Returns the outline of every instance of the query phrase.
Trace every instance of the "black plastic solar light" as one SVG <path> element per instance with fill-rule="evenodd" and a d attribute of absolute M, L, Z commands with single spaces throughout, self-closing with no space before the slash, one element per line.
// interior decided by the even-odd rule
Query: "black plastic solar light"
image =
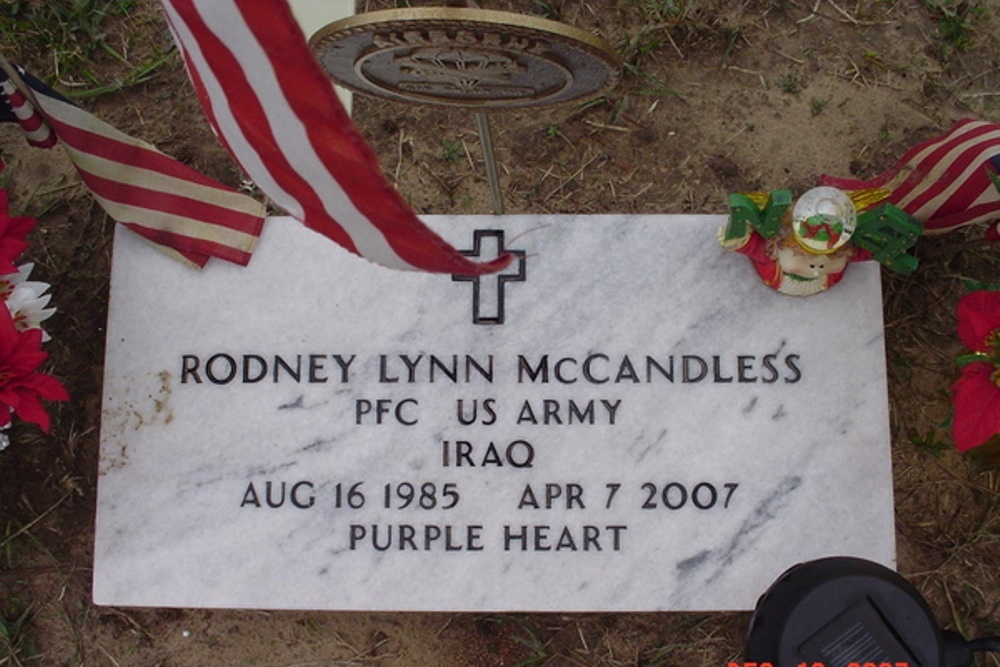
<path fill-rule="evenodd" d="M 836 557 L 813 561 L 795 566 L 784 573 L 759 600 L 751 622 L 745 653 L 745 665 L 784 667 L 968 667 L 972 662 L 974 651 L 1000 651 L 1000 637 L 968 642 L 956 633 L 941 631 L 924 599 L 907 580 L 884 566 L 858 558 Z"/>

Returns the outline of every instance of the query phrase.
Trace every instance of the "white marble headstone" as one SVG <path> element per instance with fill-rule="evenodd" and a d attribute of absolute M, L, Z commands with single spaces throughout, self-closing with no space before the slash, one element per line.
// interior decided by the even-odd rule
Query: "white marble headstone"
<path fill-rule="evenodd" d="M 852 264 L 842 284 L 813 298 L 784 297 L 761 283 L 746 258 L 723 251 L 715 240 L 718 216 L 430 217 L 428 222 L 458 248 L 472 250 L 477 229 L 482 257 L 493 257 L 499 241 L 523 255 L 503 276 L 472 283 L 445 276 L 397 272 L 370 265 L 288 219 L 271 219 L 249 268 L 215 262 L 199 273 L 178 265 L 124 230 L 116 235 L 108 334 L 94 581 L 95 602 L 116 605 L 364 610 L 605 611 L 749 609 L 777 575 L 798 562 L 831 555 L 856 556 L 894 564 L 893 510 L 880 290 L 877 264 Z M 480 323 L 473 322 L 476 290 Z"/>

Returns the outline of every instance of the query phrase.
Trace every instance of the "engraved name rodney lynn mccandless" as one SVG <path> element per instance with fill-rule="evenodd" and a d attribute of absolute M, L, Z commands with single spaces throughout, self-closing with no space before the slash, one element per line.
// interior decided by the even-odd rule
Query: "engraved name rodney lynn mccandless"
<path fill-rule="evenodd" d="M 334 383 L 347 384 L 359 378 L 373 379 L 380 384 L 468 384 L 477 382 L 494 383 L 498 376 L 498 359 L 492 354 L 380 354 L 366 361 L 353 354 L 307 353 L 288 354 L 274 353 L 233 353 L 220 351 L 207 354 L 182 354 L 179 360 L 181 384 L 210 384 L 215 385 L 271 383 L 322 384 Z M 549 354 L 531 355 L 519 354 L 508 363 L 500 364 L 503 376 L 519 384 L 627 384 L 692 383 L 793 384 L 802 380 L 801 356 L 795 353 L 739 354 L 632 354 L 612 355 L 594 351 L 584 356 Z"/>

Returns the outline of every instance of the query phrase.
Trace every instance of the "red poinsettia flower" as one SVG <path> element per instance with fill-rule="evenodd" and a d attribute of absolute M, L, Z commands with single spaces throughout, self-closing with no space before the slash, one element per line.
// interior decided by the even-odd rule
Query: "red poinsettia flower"
<path fill-rule="evenodd" d="M 18 330 L 7 308 L 0 304 L 0 427 L 8 426 L 13 414 L 26 421 L 36 424 L 47 432 L 51 421 L 40 400 L 68 400 L 69 396 L 60 382 L 53 377 L 36 371 L 48 356 L 41 349 L 42 332 L 38 329 Z"/>
<path fill-rule="evenodd" d="M 20 216 L 10 217 L 8 211 L 8 199 L 6 190 L 0 190 L 0 275 L 4 275 L 18 272 L 14 263 L 29 245 L 25 238 L 37 222 L 34 218 Z"/>
<path fill-rule="evenodd" d="M 1000 432 L 1000 291 L 980 290 L 969 294 L 960 299 L 957 309 L 959 338 L 973 353 L 963 357 L 962 377 L 952 386 L 952 400 L 954 409 L 953 434 L 955 445 L 959 451 L 965 451 L 983 444 Z"/>

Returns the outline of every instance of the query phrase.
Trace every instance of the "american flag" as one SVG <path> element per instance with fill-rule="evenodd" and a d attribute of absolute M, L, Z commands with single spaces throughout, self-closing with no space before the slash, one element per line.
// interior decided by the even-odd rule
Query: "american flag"
<path fill-rule="evenodd" d="M 202 267 L 212 256 L 246 266 L 263 226 L 265 207 L 252 198 L 234 191 L 165 155 L 150 144 L 126 135 L 75 105 L 26 72 L 0 60 L 0 121 L 18 122 L 31 145 L 45 148 L 61 143 L 88 188 L 109 215 L 175 257 Z"/>
<path fill-rule="evenodd" d="M 382 173 L 375 155 L 338 100 L 331 81 L 314 59 L 286 0 L 162 0 L 166 15 L 204 109 L 221 140 L 257 186 L 290 215 L 354 253 L 390 268 L 470 275 L 497 271 L 511 261 L 508 254 L 486 263 L 475 263 L 427 228 Z"/>
<path fill-rule="evenodd" d="M 894 204 L 924 223 L 924 234 L 944 233 L 965 225 L 993 220 L 1000 217 L 1000 188 L 996 181 L 1000 166 L 1000 125 L 971 119 L 963 119 L 954 124 L 948 133 L 919 144 L 905 153 L 890 170 L 869 181 L 820 176 L 820 183 L 847 190 L 884 189 L 890 193 L 884 201 Z M 994 240 L 1000 237 L 1000 222 L 988 231 L 988 237 Z"/>

